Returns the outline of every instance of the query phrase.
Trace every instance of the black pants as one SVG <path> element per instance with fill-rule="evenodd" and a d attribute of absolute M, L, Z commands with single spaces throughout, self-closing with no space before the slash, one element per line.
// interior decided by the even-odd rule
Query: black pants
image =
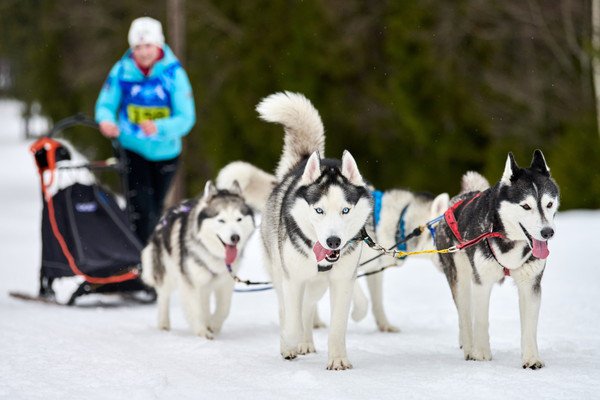
<path fill-rule="evenodd" d="M 131 218 L 136 234 L 145 245 L 161 216 L 164 200 L 177 170 L 179 157 L 173 159 L 162 161 L 149 161 L 138 154 L 127 150 L 125 150 L 127 158 L 127 177 L 129 188 L 128 198 L 130 206 Z"/>

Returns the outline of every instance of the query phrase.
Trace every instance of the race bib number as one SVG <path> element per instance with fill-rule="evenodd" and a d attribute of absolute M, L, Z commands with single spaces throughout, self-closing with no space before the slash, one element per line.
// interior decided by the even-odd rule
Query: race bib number
<path fill-rule="evenodd" d="M 141 106 L 131 104 L 127 106 L 127 116 L 129 121 L 136 124 L 149 120 L 155 120 L 170 117 L 170 107 L 163 107 Z"/>

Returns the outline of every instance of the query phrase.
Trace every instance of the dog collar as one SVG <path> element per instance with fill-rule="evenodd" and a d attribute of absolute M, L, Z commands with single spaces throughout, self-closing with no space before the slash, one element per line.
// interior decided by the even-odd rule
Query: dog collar
<path fill-rule="evenodd" d="M 323 266 L 317 265 L 318 269 L 318 272 L 326 272 L 332 269 L 333 265 L 332 263 L 331 265 L 327 266 Z"/>

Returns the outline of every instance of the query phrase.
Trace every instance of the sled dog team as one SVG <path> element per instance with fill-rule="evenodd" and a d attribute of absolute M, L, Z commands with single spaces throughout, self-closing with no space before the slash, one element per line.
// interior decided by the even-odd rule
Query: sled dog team
<path fill-rule="evenodd" d="M 358 264 L 379 254 L 363 242 L 365 233 L 381 246 L 410 252 L 434 247 L 440 250 L 453 249 L 430 256 L 447 278 L 459 317 L 459 344 L 466 360 L 491 360 L 488 326 L 489 299 L 493 285 L 511 275 L 518 289 L 521 324 L 522 368 L 538 369 L 544 366 L 537 347 L 537 327 L 541 294 L 541 281 L 548 255 L 548 241 L 554 234 L 554 217 L 559 205 L 559 191 L 541 151 L 536 150 L 529 168 L 519 167 L 512 154 L 508 155 L 502 178 L 492 187 L 480 174 L 469 172 L 463 176 L 461 194 L 451 199 L 445 193 L 434 197 L 398 189 L 383 192 L 373 191 L 350 152 L 344 151 L 340 159 L 325 158 L 325 133 L 320 114 L 302 94 L 282 92 L 265 97 L 256 108 L 261 119 L 282 125 L 285 133 L 282 154 L 273 176 L 245 162 L 233 162 L 220 171 L 216 185 L 209 181 L 202 195 L 168 210 L 159 223 L 142 255 L 142 280 L 155 288 L 158 296 L 158 327 L 169 330 L 169 297 L 178 288 L 193 333 L 211 340 L 219 332 L 229 312 L 234 285 L 232 274 L 236 275 L 245 245 L 255 227 L 254 212 L 262 214 L 260 230 L 265 264 L 270 274 L 279 304 L 280 352 L 284 360 L 314 352 L 313 328 L 323 326 L 316 311 L 318 302 L 329 288 L 331 308 L 327 369 L 340 370 L 352 368 L 346 349 L 346 330 L 351 307 L 353 319 L 360 320 L 367 313 L 368 301 L 356 281 Z M 399 330 L 388 322 L 382 303 L 382 273 L 367 276 L 373 314 L 380 330 L 394 332 Z M 443 214 L 435 230 L 399 244 L 409 233 Z M 371 271 L 391 259 L 385 255 L 367 265 Z M 215 299 L 214 311 L 210 307 L 212 295 Z"/>

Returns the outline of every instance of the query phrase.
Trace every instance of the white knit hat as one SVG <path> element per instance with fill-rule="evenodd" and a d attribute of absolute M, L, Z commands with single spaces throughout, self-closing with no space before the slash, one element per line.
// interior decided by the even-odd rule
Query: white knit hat
<path fill-rule="evenodd" d="M 131 25 L 128 35 L 128 41 L 131 48 L 143 44 L 153 44 L 162 48 L 164 46 L 165 40 L 162 29 L 162 25 L 159 21 L 149 17 L 142 17 L 134 20 Z"/>

